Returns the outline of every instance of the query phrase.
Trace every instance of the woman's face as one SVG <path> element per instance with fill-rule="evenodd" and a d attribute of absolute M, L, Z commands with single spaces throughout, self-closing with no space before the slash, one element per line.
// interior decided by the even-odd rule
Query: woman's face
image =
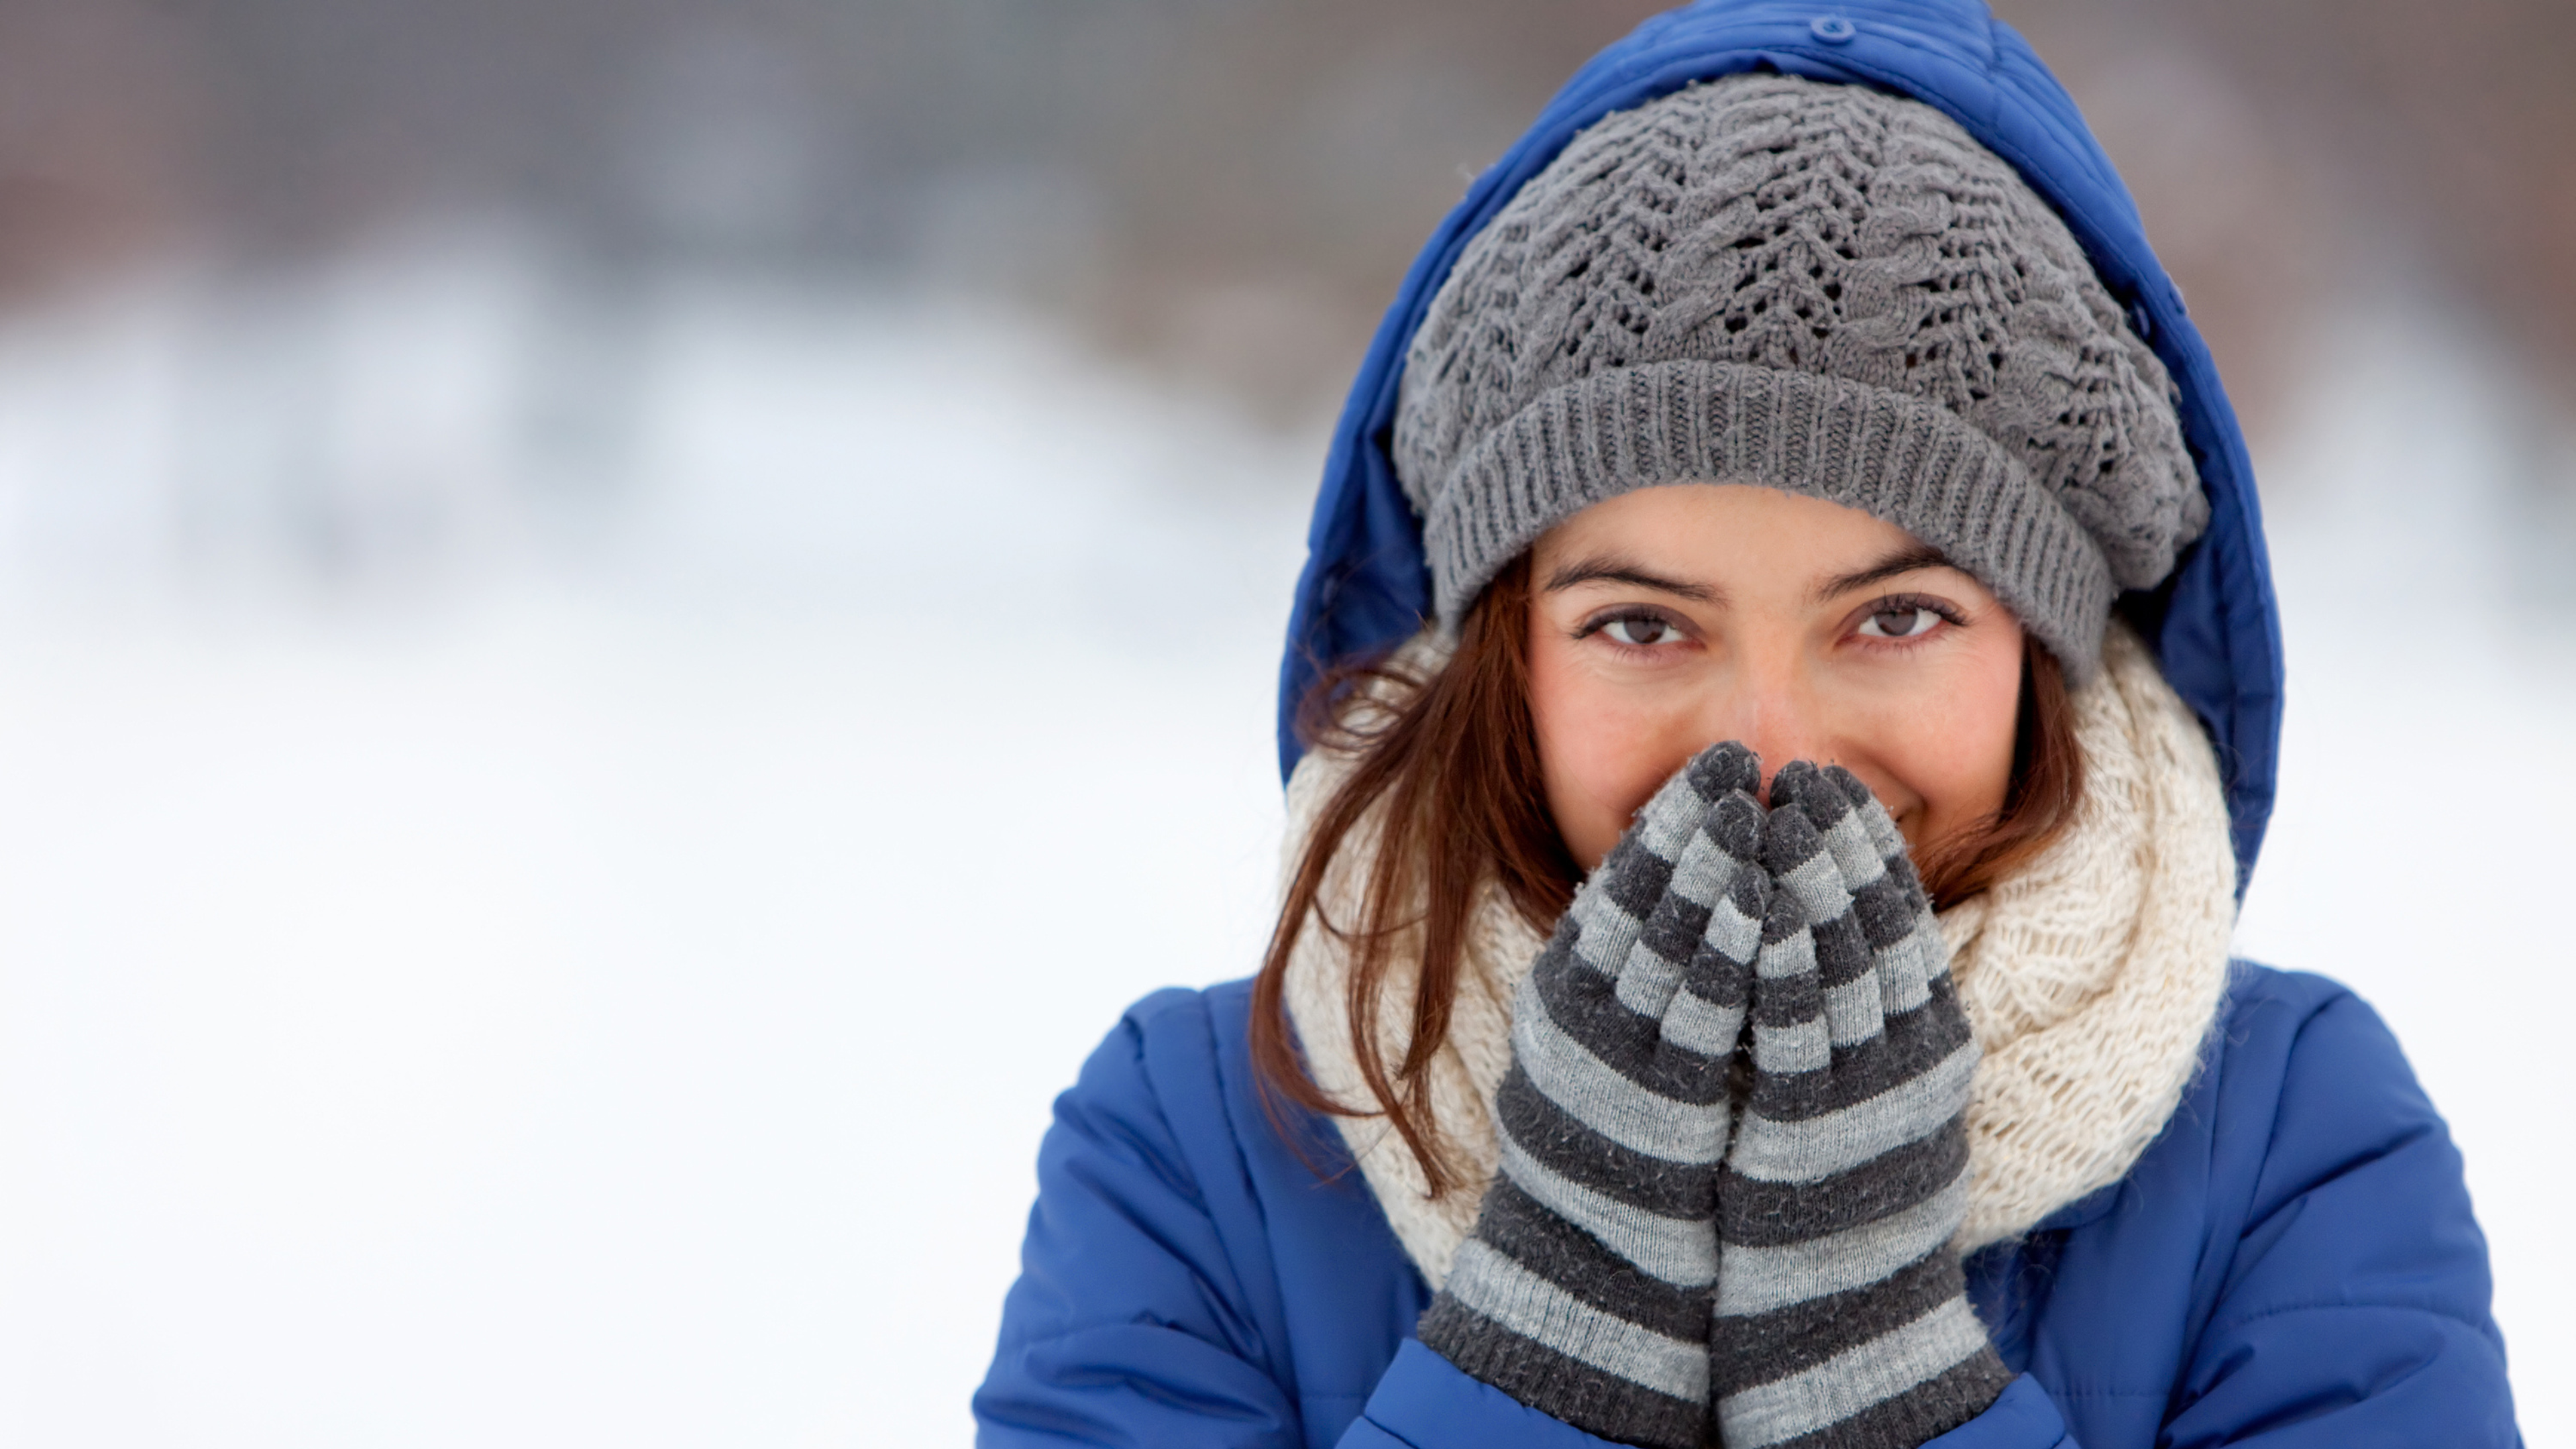
<path fill-rule="evenodd" d="M 1550 809 L 1569 850 L 1587 872 L 1599 863 L 1655 789 L 1708 743 L 1739 739 L 1761 756 L 1764 779 L 1795 758 L 1847 767 L 1873 790 L 1915 848 L 1997 813 L 2005 801 L 2014 750 L 2023 646 L 2021 625 L 1990 591 L 1896 525 L 1836 504 L 1756 486 L 1687 484 L 1635 491 L 1582 510 L 1533 546 L 1529 630 L 1531 701 Z"/>

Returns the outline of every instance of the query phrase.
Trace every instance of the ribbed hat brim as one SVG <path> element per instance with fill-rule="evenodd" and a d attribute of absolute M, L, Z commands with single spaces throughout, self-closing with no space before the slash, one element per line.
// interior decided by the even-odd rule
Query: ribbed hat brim
<path fill-rule="evenodd" d="M 2079 683 L 2098 668 L 2102 634 L 2116 588 L 2108 562 L 2085 529 L 1999 444 L 1936 402 L 1847 379 L 1726 362 L 1683 360 L 1596 372 L 1542 393 L 1478 442 L 1444 480 L 1425 520 L 1425 542 L 1439 587 L 1434 607 L 1448 629 L 1497 571 L 1550 528 L 1582 508 L 1636 489 L 1694 482 L 1759 484 L 1852 507 L 1901 526 L 1990 587 Z"/>

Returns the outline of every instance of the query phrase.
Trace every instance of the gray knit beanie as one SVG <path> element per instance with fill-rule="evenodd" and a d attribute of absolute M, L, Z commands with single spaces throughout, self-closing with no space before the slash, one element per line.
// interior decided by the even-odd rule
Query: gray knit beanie
<path fill-rule="evenodd" d="M 1586 129 L 1472 241 L 1432 304 L 1407 357 L 1394 436 L 1397 472 L 1424 525 L 1439 620 L 1449 629 L 1495 573 L 1550 527 L 1588 505 L 1634 489 L 1681 482 L 1756 482 L 1858 508 L 1907 529 L 1992 588 L 2079 682 L 2093 672 L 2114 593 L 2159 583 L 2209 516 L 2159 362 L 2131 330 L 2064 224 L 2012 169 L 1932 107 L 1856 86 L 1753 73 L 1691 87 Z"/>

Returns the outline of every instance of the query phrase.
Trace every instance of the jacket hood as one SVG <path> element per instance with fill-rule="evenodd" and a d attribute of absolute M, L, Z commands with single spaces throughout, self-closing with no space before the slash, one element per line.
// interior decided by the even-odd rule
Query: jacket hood
<path fill-rule="evenodd" d="M 2167 680 L 2212 737 L 2225 787 L 2240 896 L 2258 853 L 2275 794 L 2283 670 L 2279 623 L 2250 462 L 2235 415 L 2179 292 L 2150 249 L 2134 203 L 2069 97 L 2025 41 L 1975 0 L 1838 0 L 1830 6 L 1762 0 L 1707 0 L 1653 18 L 1580 69 L 1507 153 L 1477 179 L 1415 260 L 1367 353 L 1331 440 L 1280 672 L 1279 735 L 1283 780 L 1303 752 L 1292 729 L 1297 704 L 1321 668 L 1340 659 L 1385 650 L 1418 632 L 1432 608 L 1421 526 L 1398 483 L 1390 448 L 1402 363 L 1429 304 L 1470 240 L 1584 128 L 1700 80 L 1757 69 L 1880 88 L 1939 108 L 2020 174 L 2063 217 L 2102 281 L 2175 380 L 2182 431 L 2211 509 L 2210 525 L 2160 587 L 2122 596 L 2117 607 L 2150 645 Z"/>

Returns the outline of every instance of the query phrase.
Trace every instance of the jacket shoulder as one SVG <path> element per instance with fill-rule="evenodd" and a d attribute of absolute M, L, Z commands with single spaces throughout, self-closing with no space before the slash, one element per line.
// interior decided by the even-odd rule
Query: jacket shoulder
<path fill-rule="evenodd" d="M 2218 1080 L 2221 1137 L 2236 1135 L 2267 1178 L 2287 1186 L 2306 1172 L 2328 1173 L 2353 1156 L 2374 1156 L 2409 1147 L 2408 1162 L 2436 1175 L 2456 1178 L 2460 1164 L 2445 1121 L 2420 1085 L 2395 1034 L 2372 1006 L 2352 989 L 2328 977 L 2238 962 L 2233 970 L 2227 1005 L 2209 1048 L 2211 1070 Z"/>
<path fill-rule="evenodd" d="M 2282 1442 L 2510 1445 L 2516 1441 L 2484 1243 L 2470 1210 L 2459 1154 L 2391 1032 L 2365 1001 L 2338 981 L 2238 962 L 2197 1077 L 2158 1140 L 2122 1182 L 2077 1206 L 2023 1248 L 1976 1261 L 1998 1348 L 2039 1377 L 2066 1411 L 2076 1440 L 2092 1446 L 2213 1445 L 2297 1426 Z"/>
<path fill-rule="evenodd" d="M 1299 1412 L 1281 1359 L 1275 1286 L 1241 1248 L 1260 1223 L 1222 1100 L 1219 1051 L 1205 992 L 1164 989 L 1126 1010 L 1058 1100 L 1038 1157 L 1039 1190 L 1022 1248 L 1022 1272 L 1006 1300 L 996 1356 L 974 1404 L 981 1444 L 1057 1443 L 1066 1423 L 1119 1423 L 1135 1442 L 1188 1442 L 1210 1422 L 1228 1423 L 1234 1432 L 1209 1444 L 1274 1446 L 1296 1441 Z"/>
<path fill-rule="evenodd" d="M 1247 978 L 1204 987 L 1165 987 L 1149 993 L 1125 1009 L 1111 1039 L 1130 1034 L 1141 1047 L 1150 1043 L 1156 1056 L 1177 1048 L 1196 1058 L 1203 1054 L 1208 1070 L 1215 1071 L 1220 1034 L 1229 1029 L 1241 1031 L 1248 1020 L 1252 982 Z"/>
<path fill-rule="evenodd" d="M 1215 1089 L 1221 1076 L 1217 998 L 1228 989 L 1167 987 L 1152 992 L 1128 1006 L 1085 1062 L 1074 1085 L 1057 1100 L 1059 1116 L 1069 1107 L 1117 1104 L 1156 1111 L 1170 1103 L 1185 1103 Z M 1233 1011 L 1239 1029 L 1242 1009 Z"/>
<path fill-rule="evenodd" d="M 1219 1146 L 1230 1157 L 1238 1136 L 1232 1114 L 1224 1110 L 1227 1095 L 1240 1090 L 1237 1046 L 1246 1035 L 1250 982 L 1232 982 L 1208 988 L 1162 988 L 1130 1005 L 1057 1103 L 1057 1116 L 1099 1108 L 1150 1118 L 1159 1132 L 1171 1135 L 1173 1147 L 1195 1153 Z"/>
<path fill-rule="evenodd" d="M 2418 1082 L 2395 1035 L 2372 1007 L 2353 990 L 2323 975 L 2285 971 L 2239 962 L 2233 970 L 2227 1007 L 2212 1041 L 2210 1071 L 2216 1079 L 2215 1151 L 2246 1174 L 2246 1212 L 2257 1221 L 2302 1200 L 2320 1185 L 2361 1170 L 2452 1189 L 2460 1180 L 2460 1160 L 2445 1122 Z"/>
<path fill-rule="evenodd" d="M 1222 1102 L 1228 1089 L 1217 998 L 1223 989 L 1163 988 L 1130 1005 L 1083 1065 L 1076 1082 L 1056 1100 L 1050 1145 L 1071 1150 L 1078 1142 L 1091 1148 L 1092 1166 L 1122 1176 L 1147 1174 L 1167 1190 L 1209 1207 L 1209 1189 L 1239 1175 L 1236 1133 Z M 1053 1154 L 1041 1150 L 1042 1189 Z"/>
<path fill-rule="evenodd" d="M 2365 1012 L 2370 1009 L 2351 988 L 2323 974 L 2278 968 L 2238 958 L 2231 965 L 2227 1004 L 2229 1016 L 2240 1016 L 2248 1012 L 2287 1011 L 2300 1019 L 2339 1001 L 2349 1001 Z"/>
<path fill-rule="evenodd" d="M 1251 983 L 1239 980 L 1203 989 L 1159 990 L 1128 1007 L 1060 1098 L 1039 1157 L 1039 1193 L 1024 1242 L 1022 1275 L 1007 1298 L 995 1362 L 975 1405 L 985 1446 L 1058 1443 L 1062 1424 L 1115 1425 L 1122 1442 L 1314 1449 L 1333 1443 L 1361 1410 L 1427 1297 L 1357 1175 L 1334 1173 L 1301 1156 L 1279 1129 L 1301 1115 L 1292 1105 L 1266 1108 L 1248 1048 Z M 1333 1137 L 1328 1124 L 1307 1123 L 1319 1147 Z"/>
<path fill-rule="evenodd" d="M 2201 1431 L 2289 1414 L 2349 1428 L 2346 1443 L 2378 1433 L 2413 1442 L 2508 1444 L 2515 1438 L 2485 1243 L 2470 1206 L 2460 1154 L 2390 1029 L 2360 995 L 2323 976 L 2239 967 L 2227 1016 L 2214 1143 L 2226 1251 L 2208 1260 L 2198 1340 L 2170 1428 Z M 2322 1384 L 2340 1384 L 2355 1402 L 2336 1410 L 2298 1398 Z"/>

